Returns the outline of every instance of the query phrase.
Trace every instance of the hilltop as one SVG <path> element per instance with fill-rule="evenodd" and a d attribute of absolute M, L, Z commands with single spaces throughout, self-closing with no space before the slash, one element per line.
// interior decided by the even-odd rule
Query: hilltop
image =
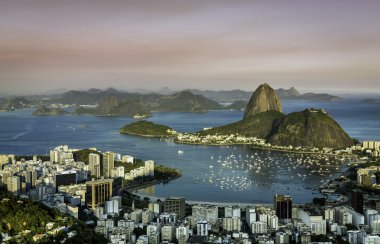
<path fill-rule="evenodd" d="M 220 104 L 212 100 L 208 99 L 201 95 L 195 95 L 188 91 L 183 91 L 173 95 L 163 96 L 156 100 L 157 106 L 152 106 L 152 111 L 169 112 L 173 111 L 180 112 L 204 112 L 210 110 L 219 110 L 223 108 Z"/>
<path fill-rule="evenodd" d="M 271 133 L 267 138 L 267 141 L 272 144 L 287 146 L 291 145 L 293 146 L 316 147 L 320 148 L 325 147 L 333 148 L 334 149 L 345 148 L 353 145 L 353 141 L 335 120 L 323 110 L 307 109 L 300 112 L 294 112 L 276 120 L 273 125 Z"/>
<path fill-rule="evenodd" d="M 191 93 L 202 95 L 212 100 L 223 103 L 224 102 L 234 102 L 239 100 L 244 101 L 248 101 L 252 95 L 252 91 L 236 90 L 215 91 L 209 90 L 189 89 L 187 90 L 193 92 Z M 280 88 L 275 90 L 281 100 L 296 100 L 319 101 L 338 101 L 343 99 L 337 96 L 323 93 L 324 94 L 314 93 L 306 93 L 302 94 L 294 87 L 288 89 Z"/>
<path fill-rule="evenodd" d="M 141 101 L 133 99 L 134 100 L 120 101 L 116 96 L 112 96 L 105 99 L 100 103 L 98 108 L 94 111 L 96 115 L 105 116 L 120 116 L 122 115 L 133 116 L 137 114 L 146 116 L 150 116 L 151 114 L 150 110 L 144 105 Z"/>
<path fill-rule="evenodd" d="M 252 95 L 250 100 L 245 110 L 243 119 L 246 119 L 255 115 L 256 114 L 267 111 L 273 110 L 281 112 L 282 111 L 282 107 L 281 102 L 275 91 L 266 83 L 259 86 Z"/>

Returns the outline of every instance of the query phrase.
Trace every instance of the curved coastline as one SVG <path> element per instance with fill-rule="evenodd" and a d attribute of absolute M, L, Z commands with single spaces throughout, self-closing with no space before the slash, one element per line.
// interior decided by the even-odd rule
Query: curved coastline
<path fill-rule="evenodd" d="M 181 141 L 177 139 L 173 139 L 173 142 L 179 144 L 189 145 L 212 146 L 222 146 L 220 147 L 229 146 L 248 146 L 252 149 L 266 150 L 270 151 L 274 151 L 288 153 L 300 154 L 323 155 L 329 156 L 344 157 L 351 157 L 355 158 L 358 156 L 354 154 L 343 153 L 337 154 L 324 152 L 320 152 L 303 150 L 296 150 L 272 147 L 258 146 L 252 143 L 236 142 L 238 143 L 229 142 L 231 143 L 207 143 L 195 142 Z M 120 134 L 129 135 L 149 138 L 170 139 L 175 137 L 172 136 L 163 136 L 147 135 L 134 133 L 124 132 Z"/>
<path fill-rule="evenodd" d="M 141 183 L 137 182 L 134 184 L 126 185 L 123 187 L 119 189 L 119 194 L 121 194 L 125 191 L 129 192 L 131 194 L 135 194 L 134 191 L 136 191 L 140 189 L 143 189 L 147 187 L 159 184 L 168 182 L 173 181 L 182 177 L 182 171 L 175 169 L 175 170 L 177 173 L 177 175 L 173 177 L 169 177 L 168 179 L 156 179 L 154 180 Z"/>

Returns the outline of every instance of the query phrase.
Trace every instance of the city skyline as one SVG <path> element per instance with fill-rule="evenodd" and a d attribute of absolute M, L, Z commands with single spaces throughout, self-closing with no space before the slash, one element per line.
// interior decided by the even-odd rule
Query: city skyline
<path fill-rule="evenodd" d="M 374 92 L 380 88 L 380 69 L 378 65 L 380 49 L 380 34 L 374 30 L 380 19 L 378 12 L 380 3 L 372 1 L 309 1 L 256 2 L 246 1 L 154 1 L 79 1 L 54 2 L 43 0 L 12 2 L 0 0 L 0 81 L 2 93 L 19 94 L 36 94 L 59 88 L 75 89 L 104 88 L 112 87 L 125 90 L 142 89 L 157 90 L 166 86 L 174 90 L 192 88 L 218 90 L 229 90 L 233 89 L 252 90 L 259 84 L 266 82 L 277 88 L 295 87 L 301 91 L 333 91 L 352 93 Z"/>

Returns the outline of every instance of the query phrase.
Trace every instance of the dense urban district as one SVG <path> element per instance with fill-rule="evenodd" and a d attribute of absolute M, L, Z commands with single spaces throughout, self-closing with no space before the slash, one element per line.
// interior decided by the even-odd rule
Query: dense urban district
<path fill-rule="evenodd" d="M 345 243 L 378 243 L 380 231 L 380 162 L 372 153 L 380 149 L 380 142 L 368 141 L 357 147 L 362 152 L 344 175 L 321 186 L 322 197 L 314 199 L 311 204 L 294 204 L 290 195 L 274 195 L 272 205 L 246 205 L 238 204 L 230 206 L 222 203 L 206 204 L 202 202 L 189 204 L 180 196 L 152 201 L 132 193 L 132 189 L 169 181 L 181 177 L 181 172 L 175 169 L 157 165 L 151 160 L 143 162 L 129 155 L 123 155 L 113 152 L 100 152 L 96 148 L 82 149 L 72 149 L 67 146 L 59 146 L 50 151 L 50 156 L 34 156 L 0 155 L 1 198 L 0 205 L 0 228 L 1 240 L 6 243 L 49 243 L 58 241 L 68 243 L 119 243 L 299 243 L 322 242 Z"/>

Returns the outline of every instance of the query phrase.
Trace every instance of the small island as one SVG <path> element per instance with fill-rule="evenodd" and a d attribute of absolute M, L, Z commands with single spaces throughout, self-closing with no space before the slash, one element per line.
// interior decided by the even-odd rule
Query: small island
<path fill-rule="evenodd" d="M 142 136 L 147 137 L 155 137 L 159 138 L 166 137 L 172 137 L 174 133 L 173 129 L 167 126 L 153 123 L 148 121 L 143 120 L 141 121 L 136 122 L 126 125 L 120 129 L 120 133 L 122 134 L 126 134 Z"/>

